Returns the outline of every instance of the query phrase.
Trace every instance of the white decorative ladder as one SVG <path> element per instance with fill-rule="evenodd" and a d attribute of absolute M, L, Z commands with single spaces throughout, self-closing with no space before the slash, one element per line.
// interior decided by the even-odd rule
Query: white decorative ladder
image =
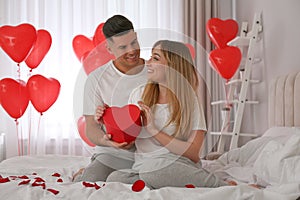
<path fill-rule="evenodd" d="M 251 101 L 247 99 L 247 94 L 249 83 L 258 83 L 258 80 L 250 80 L 251 71 L 252 65 L 255 61 L 254 54 L 254 46 L 258 39 L 258 35 L 262 30 L 261 14 L 255 14 L 251 32 L 248 32 L 248 23 L 244 22 L 242 23 L 240 36 L 227 43 L 232 46 L 240 46 L 238 47 L 248 46 L 248 51 L 245 60 L 243 76 L 241 78 L 237 72 L 230 82 L 225 83 L 230 86 L 228 93 L 227 100 L 216 101 L 211 103 L 212 105 L 223 104 L 237 104 L 237 110 L 234 116 L 234 123 L 232 132 L 228 131 L 228 125 L 232 122 L 230 122 L 232 106 L 226 107 L 228 114 L 224 115 L 221 132 L 212 132 L 211 135 L 220 135 L 217 152 L 219 153 L 223 153 L 225 149 L 226 137 L 231 136 L 230 149 L 238 148 L 238 139 L 240 136 L 251 137 L 256 137 L 257 135 L 253 133 L 240 133 L 241 126 L 245 105 L 246 104 L 257 104 L 259 101 Z M 241 87 L 239 95 L 238 100 L 234 99 L 234 93 L 239 83 L 241 83 Z M 243 65 L 243 62 L 240 63 Z"/>

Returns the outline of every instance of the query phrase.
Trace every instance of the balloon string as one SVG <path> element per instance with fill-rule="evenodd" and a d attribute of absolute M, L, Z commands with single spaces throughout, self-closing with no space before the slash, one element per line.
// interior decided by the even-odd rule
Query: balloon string
<path fill-rule="evenodd" d="M 26 75 L 29 77 L 31 77 L 32 71 L 33 70 L 29 70 L 28 74 Z"/>
<path fill-rule="evenodd" d="M 225 92 L 226 104 L 226 108 L 229 104 L 229 97 L 228 94 L 229 96 L 228 91 L 228 87 L 226 83 L 225 86 Z"/>
<path fill-rule="evenodd" d="M 222 132 L 227 132 L 230 126 L 230 113 L 231 109 L 227 110 L 228 109 L 224 110 L 225 114 L 223 117 L 223 121 L 224 119 L 222 126 L 221 132 L 224 133 Z"/>
<path fill-rule="evenodd" d="M 18 79 L 21 79 L 21 75 L 20 64 L 19 63 L 17 64 L 18 68 L 17 72 L 18 74 Z"/>
<path fill-rule="evenodd" d="M 42 113 L 39 118 L 38 122 L 37 135 L 39 135 L 40 124 L 42 115 Z"/>
<path fill-rule="evenodd" d="M 228 108 L 232 107 L 232 102 L 230 102 L 230 93 L 233 92 L 232 89 L 229 84 L 225 84 L 225 96 L 226 100 L 225 98 L 226 102 L 225 107 L 230 107 Z M 228 80 L 225 82 L 228 83 Z"/>
<path fill-rule="evenodd" d="M 23 141 L 24 137 L 23 139 L 23 133 L 22 126 L 20 126 L 20 130 L 21 142 L 21 154 L 23 157 L 24 153 L 24 144 L 23 146 L 24 143 L 24 139 Z"/>
<path fill-rule="evenodd" d="M 31 106 L 29 109 L 29 129 L 28 138 L 27 155 L 30 155 L 31 143 L 31 138 L 32 124 L 31 126 L 32 121 L 32 117 Z M 31 77 L 32 70 L 30 70 L 27 76 L 30 77 Z"/>
<path fill-rule="evenodd" d="M 17 119 L 15 119 L 16 125 L 17 141 L 18 143 L 18 154 L 20 157 L 20 145 L 19 136 L 18 129 L 19 121 L 18 123 Z"/>
<path fill-rule="evenodd" d="M 30 145 L 31 136 L 31 132 L 32 130 L 31 125 L 32 121 L 32 117 L 31 114 L 32 116 L 31 108 L 30 106 L 29 111 L 29 128 L 28 139 L 27 154 L 28 155 L 30 155 L 30 149 L 31 145 L 30 147 L 31 143 Z"/>
<path fill-rule="evenodd" d="M 224 122 L 223 120 L 222 128 L 221 132 L 228 131 L 228 129 L 230 125 L 230 116 L 232 104 L 230 102 L 230 98 L 229 100 L 230 94 L 231 91 L 232 93 L 230 86 L 228 84 L 225 84 L 225 99 L 226 97 L 225 111 L 224 109 L 225 115 L 223 117 Z M 229 80 L 226 80 L 226 83 L 228 83 Z"/>

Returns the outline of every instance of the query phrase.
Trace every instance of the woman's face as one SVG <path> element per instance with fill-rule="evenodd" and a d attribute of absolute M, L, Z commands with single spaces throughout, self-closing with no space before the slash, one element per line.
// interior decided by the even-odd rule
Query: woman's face
<path fill-rule="evenodd" d="M 165 83 L 166 81 L 165 74 L 166 68 L 167 70 L 168 65 L 167 61 L 162 52 L 160 49 L 161 48 L 160 45 L 158 45 L 152 50 L 152 54 L 151 58 L 147 62 L 148 74 L 148 80 L 159 83 Z"/>

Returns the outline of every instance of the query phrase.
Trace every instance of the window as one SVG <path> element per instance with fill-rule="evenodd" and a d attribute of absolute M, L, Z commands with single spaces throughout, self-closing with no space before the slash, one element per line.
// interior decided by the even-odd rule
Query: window
<path fill-rule="evenodd" d="M 86 75 L 72 48 L 72 41 L 75 36 L 81 34 L 88 37 L 92 37 L 97 26 L 111 16 L 115 14 L 122 14 L 129 18 L 133 23 L 137 32 L 141 34 L 139 38 L 143 52 L 142 55 L 145 59 L 149 58 L 147 51 L 158 37 L 165 37 L 170 39 L 170 35 L 175 38 L 182 37 L 183 27 L 183 0 L 177 0 L 88 0 L 0 0 L 0 22 L 1 26 L 5 25 L 16 26 L 23 23 L 28 23 L 34 26 L 37 30 L 44 29 L 50 33 L 52 38 L 52 44 L 49 51 L 38 67 L 31 72 L 24 62 L 20 63 L 20 67 L 6 55 L 4 51 L 0 50 L 0 78 L 10 77 L 27 81 L 29 77 L 35 74 L 40 74 L 48 78 L 52 77 L 56 79 L 60 82 L 61 86 L 59 97 L 52 107 L 41 116 L 33 107 L 30 103 L 24 115 L 18 119 L 19 123 L 16 131 L 16 125 L 13 119 L 8 116 L 4 109 L 0 108 L 0 116 L 1 120 L 0 129 L 6 133 L 7 143 L 7 157 L 13 156 L 18 154 L 18 137 L 22 141 L 19 146 L 25 153 L 30 140 L 30 154 L 37 154 L 53 153 L 62 154 L 76 155 L 89 152 L 90 147 L 83 143 L 79 136 L 77 129 L 77 121 L 80 116 L 83 87 Z"/>

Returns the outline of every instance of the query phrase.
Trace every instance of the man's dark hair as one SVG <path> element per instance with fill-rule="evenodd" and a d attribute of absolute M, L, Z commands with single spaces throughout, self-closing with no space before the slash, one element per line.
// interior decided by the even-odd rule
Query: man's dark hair
<path fill-rule="evenodd" d="M 114 15 L 105 22 L 103 28 L 103 32 L 107 40 L 113 36 L 117 36 L 122 35 L 126 33 L 131 30 L 135 30 L 134 29 L 132 22 L 125 17 L 121 15 Z"/>

